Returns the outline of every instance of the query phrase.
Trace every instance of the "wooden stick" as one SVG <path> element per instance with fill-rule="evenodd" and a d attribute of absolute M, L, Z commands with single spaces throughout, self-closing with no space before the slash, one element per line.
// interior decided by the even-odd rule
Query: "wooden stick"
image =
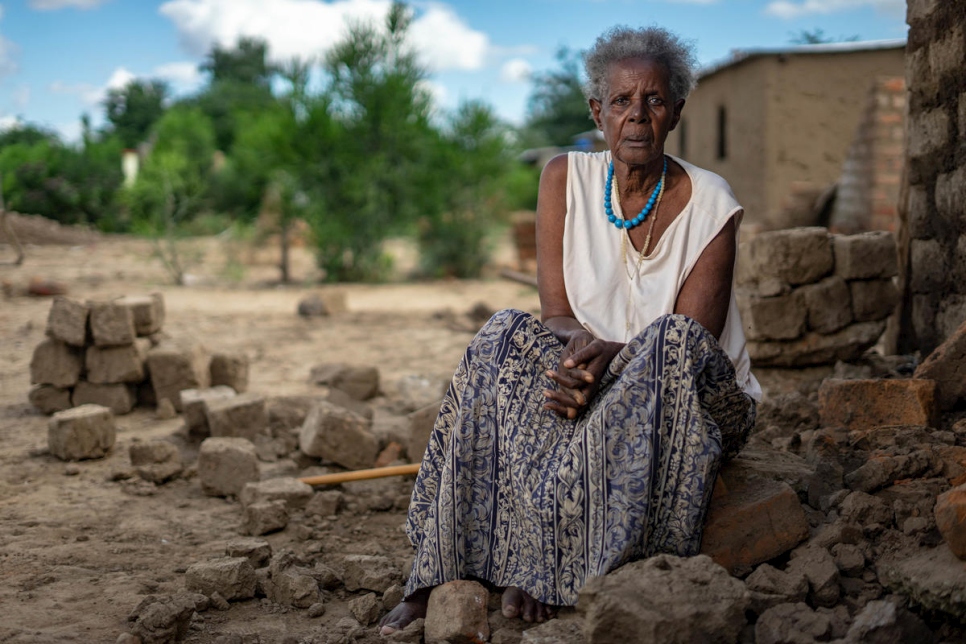
<path fill-rule="evenodd" d="M 372 479 L 393 476 L 409 475 L 418 473 L 420 465 L 418 463 L 404 465 L 375 468 L 301 478 L 298 480 L 309 485 L 332 485 L 352 481 Z"/>
<path fill-rule="evenodd" d="M 537 276 L 506 268 L 505 268 L 500 271 L 500 276 L 529 286 L 538 287 Z"/>

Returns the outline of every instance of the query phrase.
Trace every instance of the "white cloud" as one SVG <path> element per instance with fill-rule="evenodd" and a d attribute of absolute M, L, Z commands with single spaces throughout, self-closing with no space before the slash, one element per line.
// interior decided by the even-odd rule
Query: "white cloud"
<path fill-rule="evenodd" d="M 49 90 L 53 93 L 58 94 L 77 95 L 86 106 L 92 107 L 102 103 L 109 90 L 122 88 L 137 77 L 131 72 L 122 66 L 114 70 L 106 82 L 101 86 L 96 86 L 88 83 L 66 84 L 60 81 L 55 81 L 49 85 Z"/>
<path fill-rule="evenodd" d="M 515 58 L 507 61 L 503 64 L 500 74 L 501 80 L 508 83 L 525 82 L 529 80 L 532 72 L 532 67 L 529 62 L 521 58 Z"/>
<path fill-rule="evenodd" d="M 188 62 L 173 62 L 160 65 L 154 68 L 152 76 L 158 78 L 169 81 L 173 84 L 183 86 L 192 86 L 200 82 L 201 76 L 196 63 Z"/>
<path fill-rule="evenodd" d="M 10 115 L 0 115 L 0 132 L 16 128 L 23 124 L 18 116 Z"/>
<path fill-rule="evenodd" d="M 68 7 L 72 7 L 82 9 L 88 9 L 93 8 L 108 1 L 109 0 L 29 0 L 29 7 L 36 10 L 56 10 Z"/>
<path fill-rule="evenodd" d="M 179 32 L 182 43 L 189 52 L 199 56 L 208 52 L 213 44 L 232 47 L 240 36 L 260 37 L 268 42 L 271 59 L 278 61 L 294 57 L 307 58 L 323 54 L 345 35 L 347 23 L 363 21 L 383 21 L 391 5 L 390 0 L 167 0 L 159 9 L 160 13 L 171 20 Z M 471 28 L 447 5 L 437 2 L 423 3 L 410 31 L 411 42 L 421 54 L 425 63 L 435 69 L 479 69 L 491 48 L 488 36 Z"/>
<path fill-rule="evenodd" d="M 4 38 L 0 33 L 0 78 L 15 73 L 17 70 L 16 56 L 19 51 L 19 47 L 11 41 Z M 3 6 L 0 4 L 0 21 L 3 17 Z"/>
<path fill-rule="evenodd" d="M 118 67 L 113 71 L 104 88 L 105 90 L 118 89 L 122 89 L 129 83 L 137 77 L 135 75 L 124 67 Z"/>
<path fill-rule="evenodd" d="M 785 19 L 792 19 L 808 15 L 827 14 L 865 7 L 872 7 L 882 12 L 903 15 L 906 5 L 905 0 L 802 0 L 798 1 L 788 0 L 774 0 L 765 7 L 766 14 Z"/>
<path fill-rule="evenodd" d="M 29 104 L 31 93 L 29 85 L 21 84 L 13 91 L 13 104 L 16 109 L 23 110 Z"/>

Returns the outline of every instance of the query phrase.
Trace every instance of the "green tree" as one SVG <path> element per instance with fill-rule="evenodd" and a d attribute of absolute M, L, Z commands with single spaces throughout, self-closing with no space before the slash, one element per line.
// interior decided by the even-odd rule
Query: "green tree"
<path fill-rule="evenodd" d="M 529 146 L 548 145 L 571 145 L 574 135 L 592 128 L 588 104 L 583 94 L 581 76 L 582 52 L 561 48 L 556 55 L 558 68 L 534 74 L 532 90 L 528 100 L 527 117 L 523 133 L 524 139 Z"/>
<path fill-rule="evenodd" d="M 134 148 L 145 140 L 150 129 L 164 113 L 166 100 L 169 93 L 168 84 L 159 80 L 140 80 L 134 79 L 122 88 L 110 90 L 104 102 L 106 117 L 124 146 L 128 148 Z"/>

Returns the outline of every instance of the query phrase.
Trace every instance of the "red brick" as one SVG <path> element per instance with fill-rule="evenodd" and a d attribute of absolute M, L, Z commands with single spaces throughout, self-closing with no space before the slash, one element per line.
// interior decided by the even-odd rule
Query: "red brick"
<path fill-rule="evenodd" d="M 788 484 L 762 478 L 729 481 L 716 487 L 704 531 L 701 553 L 709 555 L 714 561 L 732 573 L 746 572 L 756 565 L 772 559 L 792 549 L 808 537 L 809 527 L 803 510 L 796 494 Z"/>
<path fill-rule="evenodd" d="M 961 485 L 942 494 L 938 498 L 934 509 L 937 526 L 952 552 L 960 559 L 966 559 L 966 485 Z"/>
<path fill-rule="evenodd" d="M 938 403 L 941 409 L 948 410 L 955 406 L 957 402 L 966 398 L 966 323 L 964 323 L 920 364 L 915 373 L 916 378 L 928 379 L 936 381 Z"/>
<path fill-rule="evenodd" d="M 842 427 L 852 430 L 874 429 L 880 426 L 907 425 L 933 425 L 936 413 L 936 385 L 934 381 L 921 379 L 859 380 L 845 380 L 829 379 L 823 382 L 819 390 L 819 411 L 821 427 Z"/>

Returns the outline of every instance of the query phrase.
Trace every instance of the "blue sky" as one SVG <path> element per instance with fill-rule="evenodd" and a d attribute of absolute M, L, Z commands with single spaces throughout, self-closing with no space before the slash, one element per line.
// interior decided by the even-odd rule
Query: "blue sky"
<path fill-rule="evenodd" d="M 166 78 L 177 93 L 189 93 L 203 81 L 196 69 L 213 43 L 231 44 L 241 35 L 261 36 L 269 42 L 271 55 L 280 60 L 296 55 L 306 57 L 321 54 L 342 35 L 346 19 L 370 19 L 384 16 L 390 0 L 0 0 L 0 128 L 21 121 L 41 124 L 76 140 L 81 113 L 89 113 L 96 124 L 104 121 L 101 102 L 107 88 L 121 86 L 133 77 Z M 443 109 L 452 109 L 463 99 L 484 99 L 510 122 L 522 122 L 530 89 L 529 74 L 554 67 L 554 54 L 560 46 L 585 50 L 602 31 L 615 24 L 663 26 L 694 42 L 700 62 L 705 65 L 726 57 L 732 50 L 786 45 L 792 34 L 817 28 L 834 37 L 859 36 L 863 40 L 905 38 L 904 0 L 465 0 L 414 2 L 417 17 L 412 29 L 412 41 L 432 71 L 430 86 Z"/>

